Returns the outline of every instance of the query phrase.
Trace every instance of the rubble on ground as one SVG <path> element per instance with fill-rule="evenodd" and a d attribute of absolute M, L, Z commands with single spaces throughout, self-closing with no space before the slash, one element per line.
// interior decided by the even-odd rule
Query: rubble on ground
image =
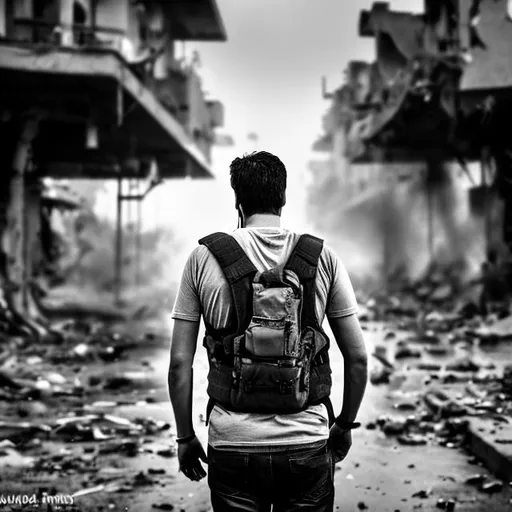
<path fill-rule="evenodd" d="M 464 288 L 451 273 L 453 269 L 443 269 L 432 266 L 423 278 L 413 282 L 401 276 L 395 276 L 388 290 L 367 296 L 363 302 L 361 323 L 365 325 L 367 321 L 382 322 L 386 330 L 382 337 L 382 345 L 376 347 L 372 354 L 370 381 L 373 385 L 387 386 L 390 390 L 396 388 L 395 379 L 407 380 L 422 372 L 424 387 L 419 390 L 415 400 L 396 400 L 393 406 L 397 416 L 381 416 L 367 425 L 368 429 L 380 429 L 384 436 L 395 439 L 398 444 L 412 446 L 438 445 L 453 449 L 465 447 L 470 417 L 486 418 L 493 423 L 512 423 L 512 365 L 505 360 L 492 362 L 485 358 L 487 348 L 512 341 L 512 318 L 508 304 L 501 304 L 497 311 L 482 315 L 479 305 L 467 298 L 470 294 L 464 293 Z M 476 487 L 483 493 L 500 492 L 503 482 L 476 475 L 466 483 Z M 448 500 L 437 503 L 438 508 L 448 510 Z M 454 503 L 449 506 L 453 511 Z"/>
<path fill-rule="evenodd" d="M 52 330 L 56 335 L 44 343 L 35 343 L 27 336 L 12 337 L 0 342 L 0 429 L 0 471 L 25 471 L 21 475 L 23 485 L 37 485 L 41 482 L 74 482 L 73 477 L 82 483 L 72 496 L 81 497 L 104 493 L 125 493 L 159 484 L 159 479 L 167 477 L 165 469 L 156 467 L 143 471 L 134 464 L 121 462 L 148 454 L 163 460 L 176 457 L 173 429 L 168 422 L 150 417 L 124 416 L 113 411 L 124 405 L 134 405 L 151 402 L 151 365 L 147 360 L 133 361 L 129 358 L 132 351 L 148 343 L 159 342 L 151 333 L 138 336 L 117 332 L 111 327 L 101 322 L 74 320 L 53 323 Z M 139 366 L 140 370 L 119 370 L 121 363 L 130 368 Z"/>

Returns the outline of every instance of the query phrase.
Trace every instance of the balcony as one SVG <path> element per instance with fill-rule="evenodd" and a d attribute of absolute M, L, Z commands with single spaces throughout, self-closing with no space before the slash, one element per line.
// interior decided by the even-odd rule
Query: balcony
<path fill-rule="evenodd" d="M 50 174 L 55 167 L 71 169 L 71 163 L 83 173 L 114 177 L 123 167 L 123 161 L 157 159 L 164 176 L 210 176 L 209 163 L 214 127 L 222 125 L 223 110 L 221 103 L 206 100 L 194 63 L 177 62 L 174 58 L 174 39 L 180 33 L 177 28 L 182 27 L 184 39 L 225 40 L 225 31 L 214 0 L 199 0 L 184 8 L 177 3 L 155 1 L 141 6 L 128 0 L 104 0 L 100 2 L 83 2 L 49 0 L 44 4 L 26 0 L 15 0 L 0 16 L 0 91 L 6 104 L 20 112 L 36 108 L 44 114 L 44 132 L 38 137 L 41 162 Z M 51 127 L 52 138 L 61 140 L 57 145 L 46 137 Z"/>
<path fill-rule="evenodd" d="M 150 86 L 159 100 L 170 113 L 176 117 L 203 152 L 209 156 L 209 149 L 214 138 L 213 129 L 217 127 L 222 127 L 224 114 L 223 107 L 219 102 L 206 100 L 202 87 L 201 80 L 193 66 L 182 61 L 173 60 L 167 71 L 168 77 L 161 79 L 152 79 Z"/>
<path fill-rule="evenodd" d="M 154 77 L 153 67 L 156 60 L 164 50 L 157 52 L 149 48 L 137 51 L 134 44 L 128 39 L 123 30 L 115 28 L 77 24 L 67 26 L 42 20 L 17 18 L 13 21 L 14 31 L 11 38 L 18 43 L 43 47 L 68 47 L 88 51 L 101 50 L 114 51 L 125 60 L 130 68 L 145 85 L 151 90 L 166 109 L 183 125 L 187 132 L 205 155 L 209 157 L 209 148 L 213 139 L 213 127 L 222 126 L 222 106 L 216 102 L 209 102 L 205 99 L 200 80 L 192 65 L 171 58 L 166 77 L 158 79 Z"/>
<path fill-rule="evenodd" d="M 39 163 L 38 169 L 43 175 L 67 178 L 93 178 L 110 179 L 132 171 L 123 162 L 134 159 L 144 161 L 156 158 L 163 177 L 211 177 L 211 172 L 207 154 L 190 133 L 189 128 L 162 106 L 156 95 L 132 65 L 128 65 L 118 52 L 102 46 L 65 47 L 58 45 L 35 45 L 0 40 L 0 93 L 5 103 L 15 112 L 29 111 L 35 108 L 44 113 L 40 133 L 33 146 Z M 93 148 L 88 142 L 87 134 L 92 130 L 95 134 Z M 41 31 L 31 31 L 32 37 L 41 37 Z"/>
<path fill-rule="evenodd" d="M 143 78 L 145 64 L 154 60 L 164 51 L 157 52 L 149 47 L 137 50 L 134 43 L 127 36 L 125 30 L 117 28 L 102 26 L 90 26 L 82 24 L 76 24 L 68 25 L 36 19 L 22 18 L 14 18 L 13 23 L 13 31 L 5 41 L 30 46 L 35 46 L 41 49 L 45 48 L 49 49 L 58 47 L 79 49 L 85 51 L 101 50 L 114 51 L 124 59 L 141 78 Z"/>

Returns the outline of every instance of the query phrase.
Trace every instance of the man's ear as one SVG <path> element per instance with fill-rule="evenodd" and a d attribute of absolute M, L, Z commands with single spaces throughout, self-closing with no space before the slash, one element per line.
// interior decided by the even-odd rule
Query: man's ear
<path fill-rule="evenodd" d="M 283 208 L 286 204 L 286 191 L 283 195 L 283 201 L 282 206 Z"/>

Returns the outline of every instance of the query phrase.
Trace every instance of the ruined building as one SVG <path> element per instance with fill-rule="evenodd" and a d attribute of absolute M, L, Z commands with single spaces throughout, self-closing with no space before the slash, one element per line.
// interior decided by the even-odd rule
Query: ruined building
<path fill-rule="evenodd" d="M 512 2 L 505 0 L 425 0 L 423 14 L 392 11 L 388 3 L 376 2 L 371 9 L 360 13 L 359 36 L 375 39 L 375 62 L 349 62 L 345 82 L 334 92 L 324 94 L 331 102 L 324 120 L 324 133 L 313 148 L 328 155 L 324 170 L 336 184 L 346 223 L 364 224 L 373 237 L 375 250 L 379 250 L 385 272 L 390 272 L 402 265 L 423 266 L 436 259 L 473 266 L 484 260 L 488 251 L 495 251 L 506 261 L 512 247 L 511 142 L 506 123 L 512 107 Z"/>
<path fill-rule="evenodd" d="M 41 230 L 42 193 L 42 177 L 115 179 L 119 182 L 118 212 L 123 200 L 141 201 L 149 189 L 161 180 L 170 177 L 210 177 L 210 153 L 214 127 L 222 125 L 223 109 L 219 102 L 206 100 L 194 63 L 176 59 L 175 46 L 187 41 L 225 41 L 226 32 L 215 0 L 192 0 L 177 2 L 158 0 L 0 0 L 0 131 L 1 135 L 0 158 L 3 178 L 0 221 L 1 243 L 1 273 L 3 301 L 16 316 L 35 318 L 38 313 L 31 292 L 31 280 L 45 252 Z M 137 194 L 124 194 L 122 185 L 127 179 L 140 184 Z M 27 319 L 28 327 L 38 331 L 38 323 Z"/>

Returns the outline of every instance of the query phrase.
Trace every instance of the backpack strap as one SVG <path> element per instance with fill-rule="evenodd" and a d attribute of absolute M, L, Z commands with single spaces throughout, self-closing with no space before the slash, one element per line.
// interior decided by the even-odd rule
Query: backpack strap
<path fill-rule="evenodd" d="M 300 237 L 289 258 L 285 268 L 294 271 L 297 275 L 303 286 L 304 290 L 301 321 L 303 325 L 312 327 L 323 333 L 323 330 L 317 319 L 315 306 L 316 300 L 316 275 L 319 259 L 323 249 L 323 240 L 308 234 L 305 234 Z M 335 422 L 335 415 L 330 396 L 326 396 L 318 402 L 326 406 L 330 428 Z M 329 363 L 328 344 L 317 355 L 312 363 L 318 365 Z"/>
<path fill-rule="evenodd" d="M 319 328 L 315 307 L 315 291 L 316 287 L 315 278 L 319 260 L 323 247 L 323 240 L 308 234 L 301 235 L 284 268 L 291 270 L 297 274 L 304 287 L 304 294 L 302 320 L 303 325 Z"/>
<path fill-rule="evenodd" d="M 199 240 L 199 244 L 206 246 L 217 260 L 231 288 L 237 320 L 236 333 L 240 333 L 246 326 L 252 312 L 252 296 L 251 292 L 252 280 L 257 271 L 255 267 L 238 243 L 231 235 L 220 232 L 216 232 Z"/>

